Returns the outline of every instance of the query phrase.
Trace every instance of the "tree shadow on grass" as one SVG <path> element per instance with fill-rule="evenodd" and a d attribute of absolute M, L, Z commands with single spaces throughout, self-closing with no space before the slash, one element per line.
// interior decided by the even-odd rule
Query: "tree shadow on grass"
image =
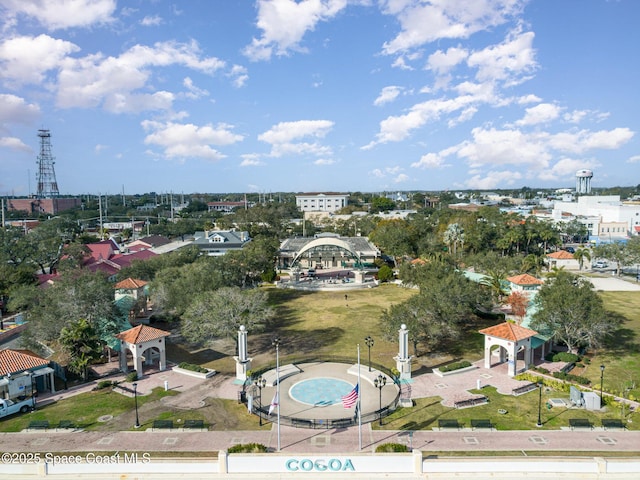
<path fill-rule="evenodd" d="M 207 348 L 195 350 L 190 350 L 188 345 L 179 343 L 167 342 L 167 355 L 171 360 L 179 363 L 181 362 L 185 362 L 202 365 L 228 356 L 228 353 L 217 351 L 210 348 Z"/>
<path fill-rule="evenodd" d="M 624 325 L 630 321 L 625 317 L 615 312 L 607 311 L 607 316 L 613 321 L 617 321 L 622 326 L 618 330 L 614 331 L 612 335 L 608 337 L 604 340 L 604 346 L 610 351 L 617 354 L 632 353 L 636 353 L 640 351 L 640 344 L 637 343 L 637 333 Z"/>

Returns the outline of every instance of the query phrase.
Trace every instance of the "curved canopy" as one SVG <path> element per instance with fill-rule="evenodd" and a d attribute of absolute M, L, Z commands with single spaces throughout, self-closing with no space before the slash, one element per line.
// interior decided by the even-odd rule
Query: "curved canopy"
<path fill-rule="evenodd" d="M 346 241 L 336 238 L 318 238 L 306 244 L 297 254 L 292 261 L 292 265 L 296 265 L 305 254 L 309 255 L 312 251 L 321 253 L 325 251 L 329 253 L 332 252 L 346 252 L 353 258 L 360 261 L 360 254 Z"/>

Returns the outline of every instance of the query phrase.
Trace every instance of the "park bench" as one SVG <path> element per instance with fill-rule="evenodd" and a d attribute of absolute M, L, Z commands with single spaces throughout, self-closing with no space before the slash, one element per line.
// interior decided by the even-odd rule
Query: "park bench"
<path fill-rule="evenodd" d="M 569 424 L 571 429 L 573 430 L 577 428 L 580 429 L 591 429 L 594 427 L 588 419 L 576 418 L 571 418 L 573 419 L 569 419 Z"/>
<path fill-rule="evenodd" d="M 526 385 L 516 388 L 512 390 L 512 395 L 514 396 L 518 396 L 529 392 L 537 389 L 539 384 L 535 383 L 531 383 Z"/>
<path fill-rule="evenodd" d="M 153 429 L 172 429 L 173 427 L 173 421 L 171 420 L 154 420 L 153 423 Z"/>
<path fill-rule="evenodd" d="M 491 430 L 493 429 L 493 425 L 489 419 L 471 419 L 471 425 L 472 429 L 487 429 Z"/>
<path fill-rule="evenodd" d="M 49 421 L 45 420 L 34 420 L 29 423 L 28 428 L 30 430 L 47 430 L 49 427 Z"/>
<path fill-rule="evenodd" d="M 478 397 L 465 400 L 458 401 L 454 403 L 454 408 L 458 409 L 472 407 L 488 403 L 488 397 L 482 396 L 483 397 Z"/>
<path fill-rule="evenodd" d="M 74 423 L 72 421 L 68 420 L 60 420 L 57 427 L 59 429 L 75 429 L 76 427 Z"/>
<path fill-rule="evenodd" d="M 439 429 L 454 429 L 458 430 L 463 426 L 455 419 L 439 419 L 438 421 L 438 425 Z"/>
<path fill-rule="evenodd" d="M 627 428 L 626 427 L 622 420 L 616 419 L 602 419 L 601 424 L 602 422 L 602 427 L 606 430 L 615 429 L 619 430 L 623 430 Z"/>
<path fill-rule="evenodd" d="M 202 420 L 188 419 L 184 421 L 184 428 L 195 429 L 204 429 L 204 421 Z"/>

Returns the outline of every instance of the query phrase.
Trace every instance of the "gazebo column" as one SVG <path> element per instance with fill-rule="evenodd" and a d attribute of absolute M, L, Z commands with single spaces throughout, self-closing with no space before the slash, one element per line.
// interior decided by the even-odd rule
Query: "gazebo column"
<path fill-rule="evenodd" d="M 54 373 L 54 372 L 53 371 L 49 373 L 50 379 L 50 381 L 51 393 L 55 393 Z"/>
<path fill-rule="evenodd" d="M 491 337 L 485 335 L 484 363 L 484 368 L 486 369 L 490 369 L 491 367 Z"/>
<path fill-rule="evenodd" d="M 166 348 L 165 343 L 163 337 L 161 344 L 160 351 L 159 370 L 162 371 L 166 370 L 167 366 L 166 365 Z"/>
<path fill-rule="evenodd" d="M 526 347 L 524 352 L 525 370 L 529 368 L 529 366 L 533 364 L 533 351 L 530 347 Z"/>
<path fill-rule="evenodd" d="M 516 371 L 517 355 L 515 350 L 510 350 L 508 353 L 508 375 L 512 377 L 516 375 Z"/>
<path fill-rule="evenodd" d="M 127 373 L 127 356 L 126 352 L 127 348 L 129 348 L 128 344 L 124 341 L 121 341 L 120 347 L 119 358 L 119 365 L 121 372 L 126 373 Z"/>
<path fill-rule="evenodd" d="M 143 368 L 143 356 L 138 354 L 138 352 L 134 352 L 134 358 L 135 370 L 137 374 L 138 379 L 142 376 Z"/>

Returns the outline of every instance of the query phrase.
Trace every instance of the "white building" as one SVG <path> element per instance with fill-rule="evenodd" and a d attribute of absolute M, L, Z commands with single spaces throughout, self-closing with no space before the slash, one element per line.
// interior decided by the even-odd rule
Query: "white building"
<path fill-rule="evenodd" d="M 608 196 L 583 196 L 579 197 L 577 202 L 567 202 L 561 201 L 555 202 L 552 215 L 554 220 L 559 221 L 566 220 L 568 214 L 578 217 L 598 217 L 600 220 L 594 230 L 600 235 L 600 224 L 615 223 L 618 229 L 621 223 L 626 224 L 626 230 L 625 235 L 637 235 L 640 231 L 640 205 L 636 204 L 625 204 L 620 201 L 620 197 L 616 195 Z M 619 235 L 623 232 L 615 231 Z"/>
<path fill-rule="evenodd" d="M 296 206 L 303 212 L 336 212 L 348 205 L 349 194 L 331 193 L 307 193 L 296 195 Z"/>

